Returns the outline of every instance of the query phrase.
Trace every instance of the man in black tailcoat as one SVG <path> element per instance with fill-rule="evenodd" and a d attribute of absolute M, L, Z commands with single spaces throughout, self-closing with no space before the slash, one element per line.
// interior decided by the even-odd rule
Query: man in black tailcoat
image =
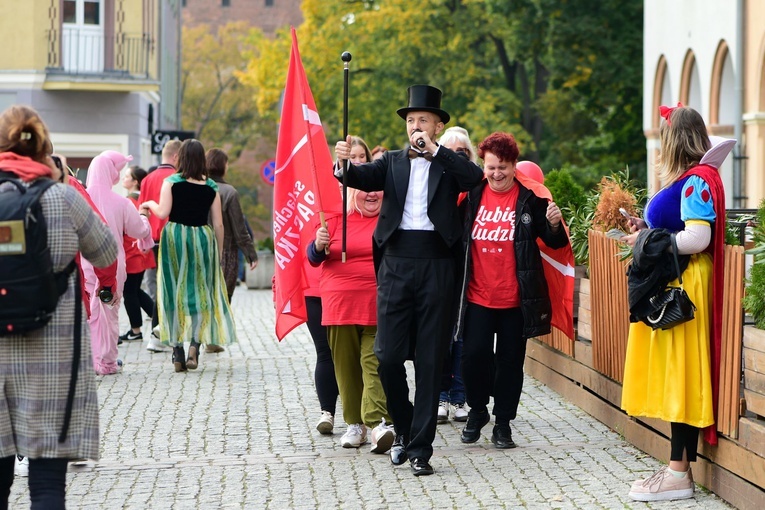
<path fill-rule="evenodd" d="M 457 208 L 458 194 L 476 187 L 484 175 L 478 166 L 435 142 L 450 117 L 441 107 L 441 90 L 427 85 L 414 85 L 408 88 L 408 105 L 396 111 L 406 122 L 406 131 L 411 147 L 405 150 L 388 151 L 380 159 L 364 164 L 348 164 L 347 186 L 366 191 L 384 191 L 383 202 L 373 240 L 378 286 L 377 308 L 378 324 L 375 349 L 379 362 L 378 372 L 386 395 L 388 410 L 394 422 L 396 438 L 390 452 L 391 462 L 398 466 L 408 459 L 416 476 L 433 474 L 429 460 L 432 455 L 443 357 L 448 350 L 454 320 L 453 313 L 458 257 L 462 228 Z M 404 362 L 410 352 L 414 353 L 415 379 L 416 387 L 414 405 L 410 402 Z M 341 170 L 344 161 L 350 158 L 350 138 L 336 143 L 335 152 Z"/>

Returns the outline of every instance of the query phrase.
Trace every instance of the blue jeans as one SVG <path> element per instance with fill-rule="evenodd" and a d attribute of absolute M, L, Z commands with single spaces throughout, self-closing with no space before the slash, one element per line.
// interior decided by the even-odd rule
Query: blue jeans
<path fill-rule="evenodd" d="M 29 476 L 28 481 L 32 510 L 65 510 L 65 501 L 66 478 L 68 459 L 30 459 L 29 466 Z M 15 455 L 0 459 L 0 510 L 7 510 L 11 486 L 14 480 Z"/>
<path fill-rule="evenodd" d="M 452 342 L 451 347 L 451 356 L 449 366 L 444 368 L 449 372 L 444 374 L 444 379 L 448 379 L 447 384 L 441 388 L 449 388 L 441 390 L 439 400 L 448 402 L 454 405 L 464 404 L 466 399 L 461 367 L 463 344 L 462 338 L 459 338 L 456 342 Z"/>

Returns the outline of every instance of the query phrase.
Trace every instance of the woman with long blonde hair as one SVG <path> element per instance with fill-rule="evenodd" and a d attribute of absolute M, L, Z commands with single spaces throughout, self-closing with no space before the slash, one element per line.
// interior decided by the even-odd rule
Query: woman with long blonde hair
<path fill-rule="evenodd" d="M 723 251 L 725 222 L 725 196 L 718 169 L 703 162 L 712 145 L 702 118 L 694 109 L 680 106 L 673 108 L 662 107 L 663 122 L 660 129 L 661 150 L 658 174 L 665 186 L 651 198 L 645 210 L 645 220 L 634 218 L 630 219 L 632 234 L 622 239 L 633 248 L 634 257 L 629 276 L 631 312 L 638 309 L 639 300 L 632 298 L 641 292 L 640 270 L 654 273 L 666 272 L 668 281 L 659 282 L 659 290 L 665 285 L 683 287 L 696 307 L 694 319 L 667 329 L 653 329 L 642 322 L 631 323 L 628 339 L 621 407 L 630 415 L 657 418 L 671 423 L 671 448 L 669 464 L 653 475 L 632 485 L 629 496 L 639 502 L 691 498 L 695 487 L 689 463 L 696 460 L 699 429 L 705 429 L 704 439 L 716 445 L 715 414 L 719 361 L 715 353 L 720 344 Z M 681 285 L 674 263 L 675 243 L 677 257 L 687 266 L 681 270 Z M 637 262 L 657 253 L 654 267 L 645 267 Z"/>

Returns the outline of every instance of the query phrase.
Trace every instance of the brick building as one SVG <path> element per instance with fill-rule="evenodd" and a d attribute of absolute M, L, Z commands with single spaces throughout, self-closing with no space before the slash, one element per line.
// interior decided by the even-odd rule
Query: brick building
<path fill-rule="evenodd" d="M 287 27 L 291 25 L 297 26 L 302 23 L 301 0 L 182 0 L 182 6 L 184 23 L 188 26 L 193 26 L 201 24 L 208 24 L 215 30 L 220 26 L 233 21 L 246 21 L 259 28 L 268 36 L 272 36 L 278 28 Z"/>

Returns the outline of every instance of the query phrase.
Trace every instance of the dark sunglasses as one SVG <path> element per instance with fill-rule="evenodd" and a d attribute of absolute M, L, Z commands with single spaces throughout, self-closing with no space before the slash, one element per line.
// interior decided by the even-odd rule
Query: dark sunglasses
<path fill-rule="evenodd" d="M 459 147 L 455 149 L 455 152 L 460 152 L 470 156 L 470 152 L 467 148 Z"/>

